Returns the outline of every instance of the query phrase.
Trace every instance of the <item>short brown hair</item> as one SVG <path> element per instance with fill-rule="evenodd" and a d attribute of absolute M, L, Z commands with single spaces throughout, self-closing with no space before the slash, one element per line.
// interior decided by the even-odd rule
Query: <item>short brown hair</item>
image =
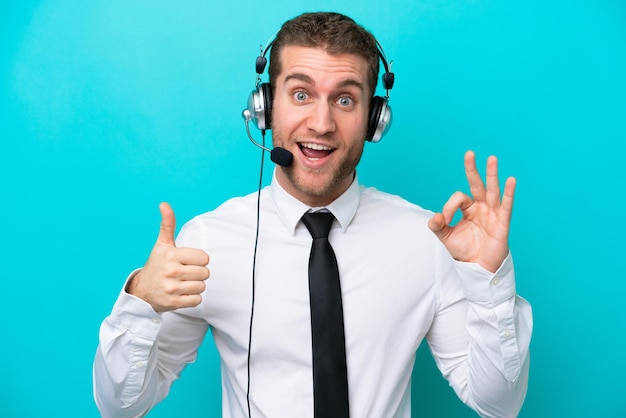
<path fill-rule="evenodd" d="M 352 54 L 360 56 L 366 60 L 369 70 L 367 84 L 373 97 L 375 91 L 379 70 L 379 54 L 376 40 L 372 34 L 352 19 L 342 14 L 330 12 L 318 12 L 314 13 L 305 13 L 285 22 L 274 40 L 270 54 L 269 78 L 273 90 L 275 81 L 281 71 L 280 55 L 283 48 L 288 45 L 323 48 L 330 54 Z"/>

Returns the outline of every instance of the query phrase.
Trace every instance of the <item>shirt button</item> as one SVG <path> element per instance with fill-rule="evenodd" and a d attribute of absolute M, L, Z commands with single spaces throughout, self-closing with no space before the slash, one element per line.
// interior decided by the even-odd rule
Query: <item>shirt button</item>
<path fill-rule="evenodd" d="M 160 318 L 156 317 L 154 317 L 151 319 L 152 323 L 157 324 L 161 323 L 160 322 Z"/>
<path fill-rule="evenodd" d="M 492 279 L 492 285 L 497 286 L 500 284 L 500 279 L 497 277 L 496 277 Z"/>
<path fill-rule="evenodd" d="M 508 329 L 506 331 L 505 329 L 504 336 L 506 338 L 510 338 L 513 334 L 512 330 Z"/>
<path fill-rule="evenodd" d="M 136 368 L 140 368 L 138 369 L 144 368 L 146 364 L 145 363 L 144 361 L 139 361 L 135 363 Z"/>

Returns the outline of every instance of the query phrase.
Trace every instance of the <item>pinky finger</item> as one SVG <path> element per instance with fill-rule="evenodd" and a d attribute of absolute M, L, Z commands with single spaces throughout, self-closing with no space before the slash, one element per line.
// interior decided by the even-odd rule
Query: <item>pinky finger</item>
<path fill-rule="evenodd" d="M 503 220 L 508 223 L 510 221 L 512 214 L 514 198 L 515 191 L 517 180 L 513 177 L 509 177 L 506 181 L 503 195 L 501 203 L 501 208 L 503 211 Z"/>
<path fill-rule="evenodd" d="M 179 298 L 179 307 L 184 308 L 195 307 L 199 305 L 202 301 L 202 296 L 199 294 L 191 294 L 187 295 L 180 295 Z"/>

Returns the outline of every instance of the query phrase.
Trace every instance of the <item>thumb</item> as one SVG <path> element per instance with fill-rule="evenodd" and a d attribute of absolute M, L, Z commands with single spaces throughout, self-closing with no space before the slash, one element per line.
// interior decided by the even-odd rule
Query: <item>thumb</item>
<path fill-rule="evenodd" d="M 175 246 L 175 234 L 176 224 L 175 215 L 170 205 L 166 202 L 162 202 L 159 206 L 161 217 L 160 231 L 157 240 L 157 244 L 164 244 L 168 245 Z"/>

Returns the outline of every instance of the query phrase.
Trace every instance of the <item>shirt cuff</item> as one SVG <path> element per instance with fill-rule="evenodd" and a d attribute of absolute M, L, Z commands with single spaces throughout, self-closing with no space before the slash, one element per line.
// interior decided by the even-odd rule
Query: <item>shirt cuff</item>
<path fill-rule="evenodd" d="M 119 328 L 128 330 L 133 335 L 152 341 L 156 340 L 161 324 L 162 316 L 154 310 L 150 304 L 139 298 L 126 292 L 127 283 L 141 269 L 137 269 L 129 275 L 113 307 L 109 320 L 113 325 Z"/>
<path fill-rule="evenodd" d="M 510 252 L 496 272 L 492 273 L 485 269 L 477 263 L 471 263 L 456 261 L 455 263 L 457 271 L 462 279 L 462 284 L 465 295 L 468 301 L 483 304 L 498 304 L 515 296 L 516 292 L 515 279 L 512 256 Z"/>

